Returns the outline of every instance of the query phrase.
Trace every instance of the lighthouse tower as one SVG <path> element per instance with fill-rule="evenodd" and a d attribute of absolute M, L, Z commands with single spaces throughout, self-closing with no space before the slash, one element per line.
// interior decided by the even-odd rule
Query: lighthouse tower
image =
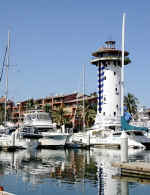
<path fill-rule="evenodd" d="M 114 127 L 120 126 L 121 110 L 121 77 L 122 51 L 115 48 L 115 41 L 105 41 L 105 46 L 92 53 L 93 59 L 92 57 L 91 64 L 92 64 L 97 66 L 98 86 L 98 98 L 97 113 L 95 121 L 94 128 L 99 129 L 104 128 L 109 126 Z M 128 58 L 129 52 L 125 51 L 124 54 L 124 64 L 126 65 L 130 63 L 130 59 Z"/>

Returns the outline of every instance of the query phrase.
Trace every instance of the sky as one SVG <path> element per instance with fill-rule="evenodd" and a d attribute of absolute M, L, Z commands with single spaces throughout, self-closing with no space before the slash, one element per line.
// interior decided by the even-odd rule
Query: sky
<path fill-rule="evenodd" d="M 26 100 L 30 98 L 36 99 L 58 94 L 69 94 L 75 92 L 82 92 L 83 78 L 83 65 L 85 65 L 85 92 L 89 94 L 97 90 L 97 70 L 95 66 L 90 64 L 91 53 L 103 46 L 106 40 L 116 40 L 116 48 L 121 49 L 121 43 L 122 14 L 126 12 L 125 37 L 125 50 L 129 51 L 132 63 L 125 67 L 125 94 L 130 93 L 134 94 L 138 99 L 141 105 L 150 108 L 150 75 L 150 64 L 149 60 L 150 50 L 150 2 L 147 0 L 144 1 L 130 0 L 123 1 L 117 0 L 100 1 L 102 0 L 21 0 L 7 0 L 1 1 L 0 10 L 0 68 L 2 67 L 3 59 L 7 42 L 8 30 L 10 30 L 9 74 L 8 79 L 8 98 L 16 102 Z M 0 95 L 5 95 L 5 76 L 0 84 Z"/>

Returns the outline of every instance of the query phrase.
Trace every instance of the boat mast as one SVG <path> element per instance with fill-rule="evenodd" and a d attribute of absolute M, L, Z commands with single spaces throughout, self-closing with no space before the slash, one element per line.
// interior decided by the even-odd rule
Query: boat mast
<path fill-rule="evenodd" d="M 10 42 L 10 31 L 8 31 L 8 37 L 7 50 L 7 54 L 6 69 L 6 84 L 5 99 L 5 109 L 4 122 L 6 125 L 7 115 L 7 106 L 8 92 L 8 76 L 9 62 L 9 56 Z"/>
<path fill-rule="evenodd" d="M 85 64 L 83 64 L 83 132 L 85 129 Z"/>
<path fill-rule="evenodd" d="M 124 54 L 125 40 L 125 18 L 126 14 L 124 13 L 123 14 L 122 30 L 122 61 L 121 76 L 121 117 L 123 117 L 124 113 Z"/>

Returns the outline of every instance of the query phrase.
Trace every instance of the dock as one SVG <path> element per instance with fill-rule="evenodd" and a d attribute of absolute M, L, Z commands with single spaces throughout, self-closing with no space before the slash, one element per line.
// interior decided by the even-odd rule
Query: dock
<path fill-rule="evenodd" d="M 146 162 L 143 162 L 137 161 L 135 162 L 127 162 L 129 163 L 116 162 L 112 163 L 112 166 L 118 168 L 122 169 L 121 170 L 120 174 L 125 177 L 132 178 L 132 179 L 135 178 L 138 180 L 139 179 L 145 179 L 147 181 L 148 179 L 150 183 L 150 163 Z"/>
<path fill-rule="evenodd" d="M 92 144 L 89 146 L 97 148 L 110 149 L 120 149 L 120 144 Z"/>
<path fill-rule="evenodd" d="M 126 176 L 114 175 L 113 174 L 112 179 L 118 180 L 122 182 L 131 182 L 143 184 L 150 184 L 150 179 L 148 178 L 140 178 L 132 176 Z"/>
<path fill-rule="evenodd" d="M 5 147 L 0 146 L 0 152 L 1 150 L 4 151 L 8 151 L 13 152 L 21 149 L 22 151 L 23 149 L 23 148 L 15 146 L 3 146 Z"/>

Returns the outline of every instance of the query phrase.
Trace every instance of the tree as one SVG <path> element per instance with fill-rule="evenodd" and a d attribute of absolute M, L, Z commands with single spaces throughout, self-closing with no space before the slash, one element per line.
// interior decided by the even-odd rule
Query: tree
<path fill-rule="evenodd" d="M 94 123 L 97 111 L 97 103 L 90 104 L 88 100 L 85 101 L 84 110 L 83 109 L 83 104 L 80 103 L 77 108 L 76 112 L 76 116 L 78 119 L 78 121 L 82 122 L 82 126 L 83 124 L 83 113 L 85 116 L 85 123 L 86 127 L 91 127 Z"/>
<path fill-rule="evenodd" d="M 127 96 L 124 97 L 124 104 L 127 108 L 127 110 L 131 115 L 135 115 L 137 113 L 137 109 L 139 102 L 138 100 L 133 94 L 129 93 L 128 92 Z"/>
<path fill-rule="evenodd" d="M 65 111 L 63 107 L 58 108 L 57 110 L 53 110 L 52 115 L 53 122 L 55 122 L 59 125 L 61 126 L 66 123 L 67 123 L 67 117 L 66 116 L 68 112 Z"/>
<path fill-rule="evenodd" d="M 5 111 L 4 104 L 0 104 L 0 123 L 1 125 L 4 121 L 4 119 Z"/>
<path fill-rule="evenodd" d="M 52 109 L 51 110 L 51 105 L 49 104 L 45 104 L 44 107 L 44 111 L 48 113 L 51 113 Z"/>
<path fill-rule="evenodd" d="M 29 99 L 27 103 L 27 110 L 34 109 L 34 105 L 35 107 L 33 98 L 31 99 Z"/>
<path fill-rule="evenodd" d="M 91 127 L 94 123 L 97 111 L 97 103 L 89 104 L 89 102 L 87 101 L 85 101 L 85 112 L 84 110 L 85 114 L 85 121 L 86 127 Z"/>
<path fill-rule="evenodd" d="M 97 97 L 97 92 L 94 92 L 89 95 L 91 96 Z"/>

